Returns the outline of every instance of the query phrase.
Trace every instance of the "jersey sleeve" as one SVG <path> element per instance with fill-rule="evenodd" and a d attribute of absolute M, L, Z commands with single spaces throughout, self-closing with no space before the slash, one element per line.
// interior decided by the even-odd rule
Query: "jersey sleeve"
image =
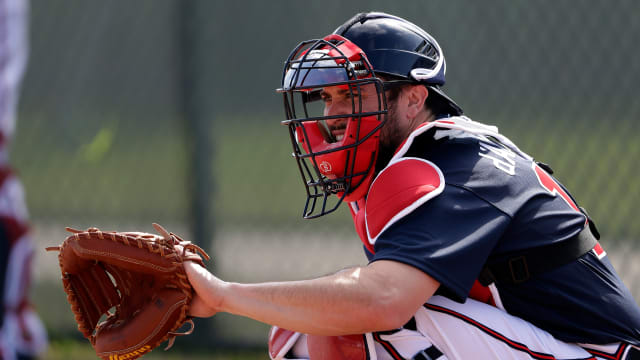
<path fill-rule="evenodd" d="M 378 237 L 374 245 L 375 252 L 370 261 L 392 260 L 408 264 L 421 270 L 440 282 L 442 291 L 457 301 L 464 301 L 489 255 L 510 222 L 509 216 L 505 214 L 467 189 L 458 186 L 447 184 L 440 195 L 431 199 L 386 229 Z"/>

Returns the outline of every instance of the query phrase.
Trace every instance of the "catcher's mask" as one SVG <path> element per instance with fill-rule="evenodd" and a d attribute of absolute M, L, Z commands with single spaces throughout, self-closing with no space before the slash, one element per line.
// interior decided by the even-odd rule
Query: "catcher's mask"
<path fill-rule="evenodd" d="M 276 91 L 283 93 L 286 120 L 281 123 L 288 126 L 293 146 L 293 155 L 297 161 L 307 193 L 307 198 L 303 214 L 303 218 L 315 218 L 336 210 L 342 201 L 357 201 L 365 195 L 374 175 L 375 164 L 379 147 L 379 135 L 388 111 L 383 81 L 375 76 L 372 68 L 363 51 L 352 42 L 339 35 L 333 34 L 324 38 L 302 42 L 292 51 L 285 64 L 281 88 Z M 343 104 L 338 111 L 329 110 L 327 93 L 341 93 Z M 338 195 L 334 200 L 329 201 L 330 195 Z M 362 101 L 366 94 L 367 98 L 366 107 Z"/>

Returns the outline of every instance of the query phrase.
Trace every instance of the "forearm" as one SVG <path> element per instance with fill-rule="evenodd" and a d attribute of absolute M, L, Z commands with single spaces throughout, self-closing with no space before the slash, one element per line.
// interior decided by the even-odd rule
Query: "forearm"
<path fill-rule="evenodd" d="M 380 292 L 370 290 L 378 287 L 378 284 L 366 284 L 369 280 L 359 277 L 360 267 L 333 275 L 311 280 L 254 284 L 228 284 L 229 292 L 222 307 L 224 311 L 245 316 L 270 324 L 274 324 L 291 330 L 320 335 L 335 335 L 361 333 L 376 330 L 388 330 L 382 328 L 386 322 L 381 310 L 384 306 L 384 297 L 377 297 L 370 295 Z"/>
<path fill-rule="evenodd" d="M 186 268 L 192 284 L 203 300 L 216 310 L 244 316 L 269 324 L 306 333 L 322 335 L 343 335 L 390 329 L 401 326 L 432 293 L 438 285 L 422 279 L 412 282 L 411 288 L 421 289 L 422 293 L 417 297 L 408 295 L 404 286 L 397 286 L 400 282 L 394 277 L 389 276 L 390 271 L 380 264 L 374 263 L 376 265 L 346 270 L 333 275 L 310 280 L 253 284 L 243 284 L 223 282 L 200 267 L 191 266 Z M 406 265 L 393 265 L 402 267 L 395 270 L 401 274 L 406 269 Z M 201 275 L 194 274 L 197 270 Z"/>

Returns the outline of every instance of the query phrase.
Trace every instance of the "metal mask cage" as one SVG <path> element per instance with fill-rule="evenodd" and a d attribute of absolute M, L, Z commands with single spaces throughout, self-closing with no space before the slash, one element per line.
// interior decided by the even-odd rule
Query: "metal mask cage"
<path fill-rule="evenodd" d="M 371 67 L 366 58 L 362 57 L 354 63 L 345 53 L 337 48 L 341 43 L 323 40 L 311 40 L 302 43 L 293 51 L 286 63 L 283 78 L 283 87 L 279 90 L 283 95 L 286 119 L 282 124 L 288 126 L 293 148 L 293 156 L 297 162 L 307 195 L 303 214 L 303 218 L 316 218 L 335 211 L 346 197 L 367 180 L 367 175 L 372 174 L 377 154 L 377 141 L 374 150 L 368 159 L 359 158 L 359 148 L 379 132 L 385 121 L 388 107 L 383 82 L 375 76 Z M 320 93 L 323 88 L 335 86 L 348 89 L 351 102 L 351 113 L 334 115 L 314 114 L 309 107 L 321 100 Z M 328 138 L 318 146 L 317 132 L 309 133 L 320 127 L 321 122 L 333 119 L 347 119 L 351 139 L 333 143 Z M 317 159 L 342 151 L 345 159 L 339 176 L 332 178 L 325 176 L 321 170 L 322 163 Z M 374 88 L 378 106 L 372 111 L 363 111 L 362 97 L 363 87 Z"/>

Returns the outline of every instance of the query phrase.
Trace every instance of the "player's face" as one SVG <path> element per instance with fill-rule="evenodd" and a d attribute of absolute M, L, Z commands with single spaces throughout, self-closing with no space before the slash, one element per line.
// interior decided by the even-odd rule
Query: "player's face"
<path fill-rule="evenodd" d="M 333 142 L 340 141 L 344 135 L 349 117 L 353 112 L 370 112 L 379 110 L 379 100 L 375 85 L 371 84 L 367 84 L 356 88 L 352 88 L 352 91 L 343 86 L 325 87 L 321 93 L 321 97 L 324 105 L 324 116 L 345 115 L 347 117 L 321 121 L 320 128 L 326 132 L 325 139 L 329 142 Z M 407 134 L 406 124 L 401 122 L 402 109 L 398 109 L 398 99 L 388 100 L 388 109 L 387 120 L 381 130 L 380 136 L 381 146 L 394 150 L 403 141 Z M 361 111 L 357 111 L 361 103 L 362 108 Z M 389 92 L 386 93 L 388 98 Z"/>
<path fill-rule="evenodd" d="M 325 137 L 328 142 L 340 141 L 344 135 L 346 129 L 350 114 L 358 111 L 358 106 L 362 104 L 361 112 L 378 111 L 378 96 L 375 85 L 371 84 L 360 86 L 359 91 L 356 87 L 351 91 L 343 86 L 334 86 L 324 88 L 321 94 L 322 100 L 324 104 L 324 116 L 343 115 L 343 114 L 348 116 L 341 118 L 322 121 L 320 128 L 326 131 Z M 380 142 L 381 146 L 393 150 L 403 141 L 407 134 L 406 124 L 400 121 L 402 113 L 402 109 L 398 109 L 398 98 L 387 102 L 389 111 L 387 115 L 387 120 L 380 132 Z M 389 92 L 387 92 L 387 99 L 389 96 Z"/>
<path fill-rule="evenodd" d="M 326 131 L 325 138 L 330 142 L 340 141 L 344 136 L 349 118 L 355 113 L 362 113 L 378 111 L 381 103 L 375 84 L 365 84 L 357 87 L 336 86 L 323 88 L 321 95 L 324 107 L 324 116 L 328 116 L 345 115 L 345 117 L 321 121 L 320 128 Z"/>

